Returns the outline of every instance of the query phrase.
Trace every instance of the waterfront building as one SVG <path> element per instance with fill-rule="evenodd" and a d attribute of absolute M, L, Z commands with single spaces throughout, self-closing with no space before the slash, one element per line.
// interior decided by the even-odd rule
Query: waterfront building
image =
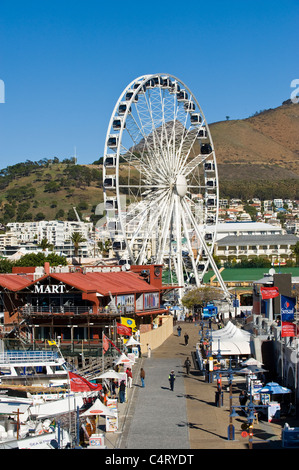
<path fill-rule="evenodd" d="M 135 321 L 137 328 L 141 331 L 151 329 L 158 316 L 169 312 L 162 307 L 164 294 L 175 287 L 162 284 L 162 266 L 158 265 L 124 267 L 120 266 L 76 267 L 72 266 L 50 267 L 48 262 L 44 267 L 30 268 L 14 268 L 13 274 L 0 274 L 1 307 L 3 314 L 3 322 L 1 330 L 1 337 L 8 346 L 12 342 L 24 347 L 42 347 L 49 340 L 59 341 L 62 350 L 65 346 L 70 352 L 93 353 L 100 354 L 102 349 L 102 332 L 116 338 L 115 324 L 123 317 L 129 317 Z"/>
<path fill-rule="evenodd" d="M 293 259 L 293 254 L 292 249 L 299 240 L 297 236 L 290 234 L 267 234 L 256 235 L 255 234 L 241 235 L 242 234 L 228 236 L 218 239 L 215 245 L 215 249 L 214 254 L 220 258 L 222 262 L 228 261 L 234 259 L 238 262 L 243 259 L 255 257 L 265 257 L 270 259 L 272 263 L 276 264 L 280 262 L 284 262 L 288 259 Z"/>
<path fill-rule="evenodd" d="M 253 304 L 251 322 L 251 326 L 255 339 L 256 358 L 261 361 L 271 377 L 280 383 L 280 384 L 289 388 L 293 391 L 292 402 L 299 412 L 298 368 L 299 348 L 299 341 L 297 325 L 298 318 L 297 315 L 297 304 L 299 288 L 299 276 L 294 276 L 290 273 L 270 273 L 253 283 Z M 272 298 L 264 299 L 261 293 L 261 288 L 275 288 L 277 289 L 278 295 Z M 293 306 L 293 313 L 287 313 L 292 319 L 287 322 L 292 328 L 286 333 L 283 329 L 285 325 L 283 314 L 286 310 L 286 304 L 289 312 L 291 312 Z"/>
<path fill-rule="evenodd" d="M 223 238 L 228 236 L 249 235 L 279 235 L 284 233 L 283 229 L 278 226 L 274 226 L 270 224 L 261 222 L 252 222 L 246 221 L 244 222 L 234 222 L 218 223 L 216 229 L 216 237 L 217 241 Z"/>

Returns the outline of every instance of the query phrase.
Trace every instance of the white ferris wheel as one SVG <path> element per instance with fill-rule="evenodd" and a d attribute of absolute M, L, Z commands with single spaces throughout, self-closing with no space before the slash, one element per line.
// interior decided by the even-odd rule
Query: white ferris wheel
<path fill-rule="evenodd" d="M 103 172 L 104 205 L 106 212 L 106 227 L 112 242 L 112 247 L 121 264 L 163 264 L 174 282 L 183 288 L 192 285 L 200 286 L 207 267 L 211 264 L 224 292 L 226 288 L 216 266 L 212 256 L 215 241 L 219 198 L 217 166 L 212 139 L 205 117 L 195 97 L 184 83 L 177 78 L 168 74 L 159 73 L 151 75 L 144 75 L 134 80 L 124 89 L 113 110 L 107 132 L 104 151 Z"/>

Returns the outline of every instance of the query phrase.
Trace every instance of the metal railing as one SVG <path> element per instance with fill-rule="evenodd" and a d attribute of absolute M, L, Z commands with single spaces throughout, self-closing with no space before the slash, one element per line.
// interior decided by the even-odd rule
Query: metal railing
<path fill-rule="evenodd" d="M 22 313 L 26 315 L 38 314 L 42 313 L 43 314 L 63 314 L 68 313 L 75 314 L 92 313 L 92 309 L 91 307 L 83 306 L 33 306 L 29 305 L 31 306 L 26 306 L 21 309 Z"/>

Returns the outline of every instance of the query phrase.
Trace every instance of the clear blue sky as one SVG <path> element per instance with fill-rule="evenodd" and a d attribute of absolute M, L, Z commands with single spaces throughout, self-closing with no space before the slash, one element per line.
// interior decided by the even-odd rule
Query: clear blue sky
<path fill-rule="evenodd" d="M 224 120 L 227 114 L 232 119 L 245 118 L 259 110 L 276 107 L 290 97 L 292 79 L 299 79 L 299 0 L 273 1 L 240 0 L 236 1 L 143 1 L 47 0 L 0 0 L 0 78 L 5 84 L 5 103 L 0 103 L 0 168 L 22 161 L 56 157 L 60 159 L 71 157 L 76 146 L 79 163 L 91 163 L 103 155 L 105 137 L 111 113 L 121 92 L 130 81 L 143 74 L 163 72 L 177 76 L 193 91 L 209 123 Z"/>

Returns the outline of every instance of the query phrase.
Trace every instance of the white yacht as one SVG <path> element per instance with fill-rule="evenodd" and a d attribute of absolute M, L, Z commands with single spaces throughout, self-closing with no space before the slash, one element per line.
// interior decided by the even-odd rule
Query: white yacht
<path fill-rule="evenodd" d="M 0 353 L 0 384 L 7 386 L 12 385 L 58 386 L 67 385 L 68 381 L 68 370 L 66 361 L 59 352 L 48 350 L 34 350 L 28 351 L 16 350 L 7 350 Z"/>

